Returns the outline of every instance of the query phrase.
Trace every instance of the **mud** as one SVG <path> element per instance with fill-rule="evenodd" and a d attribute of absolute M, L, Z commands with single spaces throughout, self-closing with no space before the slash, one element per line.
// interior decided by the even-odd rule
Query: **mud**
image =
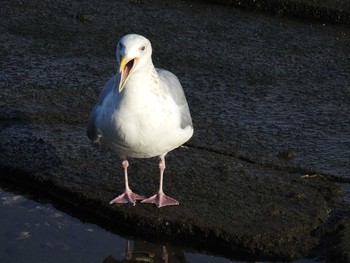
<path fill-rule="evenodd" d="M 32 1 L 3 1 L 0 13 L 0 65 L 1 69 L 0 80 L 0 155 L 1 181 L 24 185 L 51 198 L 113 223 L 116 229 L 126 229 L 135 235 L 205 248 L 239 259 L 290 260 L 309 256 L 327 257 L 331 260 L 349 261 L 349 211 L 341 184 L 349 182 L 350 122 L 350 66 L 350 30 L 347 26 L 322 24 L 318 22 L 291 20 L 283 16 L 273 17 L 210 4 L 176 1 L 100 1 L 96 3 L 61 1 L 50 2 Z M 140 204 L 134 206 L 109 206 L 108 201 L 123 191 L 122 171 L 117 156 L 106 149 L 94 148 L 85 135 L 87 119 L 104 83 L 116 71 L 115 46 L 120 36 L 132 32 L 142 34 L 149 38 L 153 46 L 153 58 L 155 66 L 168 69 L 178 75 L 186 93 L 191 110 L 195 129 L 194 137 L 183 147 L 168 154 L 164 186 L 166 193 L 180 201 L 180 206 L 158 209 L 153 205 Z M 158 184 L 157 159 L 140 160 L 132 159 L 130 163 L 130 185 L 135 192 L 148 196 L 156 191 Z"/>

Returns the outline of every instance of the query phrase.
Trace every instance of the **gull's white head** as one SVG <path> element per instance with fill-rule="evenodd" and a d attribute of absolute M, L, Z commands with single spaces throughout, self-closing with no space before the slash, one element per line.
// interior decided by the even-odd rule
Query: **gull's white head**
<path fill-rule="evenodd" d="M 119 92 L 122 91 L 131 74 L 146 65 L 152 64 L 151 60 L 152 50 L 151 44 L 149 40 L 141 35 L 133 34 L 129 34 L 122 37 L 119 42 L 117 48 L 116 54 L 117 60 L 119 64 L 119 73 L 121 74 L 119 86 Z"/>

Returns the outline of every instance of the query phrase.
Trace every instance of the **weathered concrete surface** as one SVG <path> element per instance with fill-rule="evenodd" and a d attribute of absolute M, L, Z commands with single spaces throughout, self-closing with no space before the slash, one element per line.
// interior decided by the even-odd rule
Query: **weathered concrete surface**
<path fill-rule="evenodd" d="M 290 259 L 320 254 L 319 243 L 324 247 L 337 242 L 342 245 L 329 248 L 330 254 L 347 253 L 349 239 L 334 238 L 348 233 L 348 224 L 340 223 L 348 217 L 347 208 L 342 202 L 342 189 L 338 182 L 349 180 L 350 114 L 350 64 L 349 27 L 327 26 L 316 23 L 295 21 L 242 12 L 236 9 L 193 3 L 157 1 L 139 3 L 134 1 L 87 3 L 58 1 L 50 3 L 35 1 L 5 1 L 0 11 L 1 46 L 0 103 L 0 156 L 1 180 L 37 186 L 39 190 L 114 222 L 117 228 L 128 226 L 132 233 L 175 242 L 192 243 L 228 254 L 236 258 Z M 93 148 L 84 133 L 88 116 L 104 83 L 115 71 L 115 46 L 120 36 L 130 32 L 143 34 L 151 40 L 154 50 L 153 58 L 156 66 L 169 69 L 179 76 L 188 98 L 195 127 L 195 135 L 185 147 L 168 154 L 165 181 L 165 191 L 180 201 L 181 206 L 158 209 L 153 205 L 121 206 L 109 206 L 108 201 L 123 191 L 123 180 L 119 160 L 115 154 L 107 150 Z M 149 196 L 156 191 L 158 184 L 157 160 L 130 160 L 130 185 L 135 192 Z M 324 245 L 325 236 L 333 238 Z M 344 229 L 336 231 L 338 222 Z"/>
<path fill-rule="evenodd" d="M 350 2 L 345 0 L 247 0 L 243 1 L 239 0 L 206 0 L 206 2 L 218 3 L 230 6 L 233 6 L 248 10 L 261 11 L 279 16 L 287 16 L 299 18 L 317 20 L 321 22 L 326 22 L 346 24 L 350 24 Z"/>

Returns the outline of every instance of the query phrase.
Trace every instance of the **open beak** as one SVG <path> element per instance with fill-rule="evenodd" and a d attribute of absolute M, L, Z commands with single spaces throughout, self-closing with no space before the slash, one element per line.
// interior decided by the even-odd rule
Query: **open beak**
<path fill-rule="evenodd" d="M 121 75 L 120 79 L 119 88 L 119 93 L 122 91 L 130 75 L 132 70 L 136 65 L 138 62 L 138 58 L 129 58 L 128 56 L 124 56 L 121 60 L 120 65 L 120 67 L 119 71 Z"/>

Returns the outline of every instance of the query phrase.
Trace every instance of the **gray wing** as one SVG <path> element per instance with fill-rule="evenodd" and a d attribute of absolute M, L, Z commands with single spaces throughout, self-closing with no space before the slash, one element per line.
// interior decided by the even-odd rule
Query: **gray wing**
<path fill-rule="evenodd" d="M 177 77 L 172 73 L 166 70 L 160 69 L 156 69 L 160 79 L 164 86 L 175 102 L 179 107 L 181 112 L 181 128 L 186 128 L 187 126 L 191 126 L 192 128 L 192 121 L 189 109 L 183 89 Z"/>
<path fill-rule="evenodd" d="M 90 115 L 87 127 L 87 135 L 90 140 L 97 143 L 102 135 L 96 125 L 96 120 L 100 110 L 100 108 L 104 100 L 109 93 L 112 92 L 118 77 L 114 76 L 106 83 L 93 110 Z"/>

